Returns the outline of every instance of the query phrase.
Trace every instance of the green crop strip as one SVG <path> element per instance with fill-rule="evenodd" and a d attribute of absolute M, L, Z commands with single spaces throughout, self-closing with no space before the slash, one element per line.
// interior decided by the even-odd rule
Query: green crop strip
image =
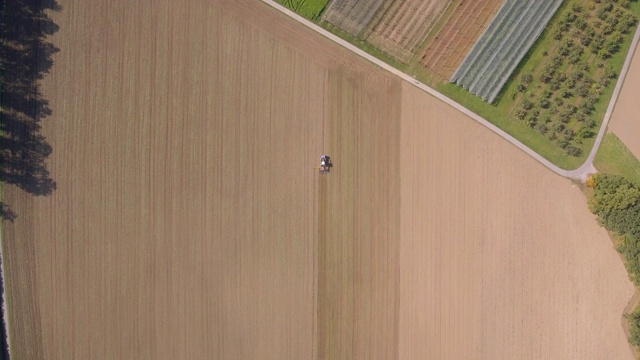
<path fill-rule="evenodd" d="M 278 4 L 279 3 L 289 8 L 304 17 L 311 20 L 317 20 L 320 16 L 325 8 L 329 0 L 278 0 Z"/>

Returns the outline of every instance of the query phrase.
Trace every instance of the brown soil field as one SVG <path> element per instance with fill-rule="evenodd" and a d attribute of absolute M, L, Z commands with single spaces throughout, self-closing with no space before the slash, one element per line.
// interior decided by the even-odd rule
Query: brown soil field
<path fill-rule="evenodd" d="M 400 201 L 399 184 L 400 98 L 401 92 L 400 81 L 367 65 L 353 63 L 347 66 L 338 65 L 331 71 L 329 85 L 331 111 L 326 144 L 327 150 L 336 160 L 334 172 L 320 179 L 318 286 L 318 359 L 397 359 L 398 292 L 399 212 Z"/>
<path fill-rule="evenodd" d="M 605 230 L 599 227 L 587 208 L 585 198 L 578 187 L 551 172 L 486 129 L 407 84 L 403 86 L 402 102 L 401 161 L 400 327 L 399 359 L 633 359 L 621 323 L 622 312 L 634 293 L 634 288 Z"/>
<path fill-rule="evenodd" d="M 505 0 L 478 0 L 474 1 L 464 1 L 460 3 L 426 49 L 420 60 L 430 71 L 443 80 L 449 80 L 469 52 L 480 36 L 485 30 Z"/>
<path fill-rule="evenodd" d="M 640 104 L 637 93 L 640 93 L 640 55 L 637 48 L 622 88 L 609 124 L 609 129 L 617 135 L 637 158 L 640 159 L 640 119 L 637 114 L 640 114 Z"/>
<path fill-rule="evenodd" d="M 260 2 L 249 0 L 193 0 L 148 2 L 59 0 L 63 10 L 51 16 L 61 29 L 52 40 L 61 50 L 42 87 L 54 113 L 46 122 L 44 131 L 54 150 L 49 166 L 59 188 L 49 198 L 32 198 L 11 187 L 5 188 L 5 199 L 20 216 L 4 226 L 4 249 L 13 356 L 18 359 L 435 359 L 632 359 L 621 325 L 621 313 L 635 291 L 605 231 L 597 226 L 578 187 L 553 174 L 494 134 L 444 104 L 347 52 Z M 331 174 L 319 175 L 315 167 L 324 151 L 335 161 Z"/>
<path fill-rule="evenodd" d="M 317 224 L 315 211 L 318 157 L 322 152 L 322 125 L 327 104 L 324 96 L 328 82 L 327 65 L 337 53 L 330 43 L 320 48 L 310 45 L 321 41 L 319 36 L 298 31 L 297 25 L 256 1 L 156 1 L 152 2 L 60 0 L 62 11 L 50 15 L 61 28 L 52 41 L 60 50 L 42 88 L 55 114 L 46 121 L 45 134 L 55 150 L 49 165 L 59 189 L 49 198 L 32 198 L 8 187 L 5 199 L 20 216 L 13 224 L 5 224 L 6 259 L 12 331 L 12 352 L 14 359 L 301 359 L 313 357 L 314 331 L 314 256 Z"/>

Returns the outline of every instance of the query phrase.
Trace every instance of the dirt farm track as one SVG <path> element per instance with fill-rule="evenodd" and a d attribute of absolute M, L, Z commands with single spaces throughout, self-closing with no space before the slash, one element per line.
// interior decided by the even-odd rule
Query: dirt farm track
<path fill-rule="evenodd" d="M 3 198 L 20 216 L 4 226 L 4 246 L 12 353 L 14 359 L 447 359 L 633 359 L 621 325 L 621 314 L 635 291 L 605 231 L 597 226 L 578 187 L 551 172 L 496 135 L 414 87 L 356 57 L 256 0 L 184 0 L 178 1 L 58 0 L 63 10 L 50 15 L 60 28 L 52 40 L 61 50 L 42 86 L 53 112 L 43 129 L 54 150 L 49 166 L 59 187 L 50 198 L 33 198 L 7 186 Z M 326 152 L 335 162 L 331 175 L 317 174 L 319 156 Z"/>

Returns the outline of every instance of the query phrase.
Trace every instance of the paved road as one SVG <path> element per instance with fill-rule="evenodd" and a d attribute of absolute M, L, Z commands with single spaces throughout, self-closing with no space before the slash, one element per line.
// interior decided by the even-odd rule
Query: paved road
<path fill-rule="evenodd" d="M 595 143 L 585 163 L 576 170 L 564 170 L 555 165 L 516 139 L 488 121 L 432 88 L 424 84 L 344 40 L 272 0 L 261 0 L 265 3 L 336 43 L 348 49 L 378 66 L 392 73 L 451 106 L 483 125 L 510 142 L 551 170 L 562 176 L 573 179 L 585 180 L 591 174 L 596 172 L 593 161 L 603 138 L 624 80 L 627 73 L 640 36 L 640 26 L 636 31 L 633 41 L 617 83 Z"/>

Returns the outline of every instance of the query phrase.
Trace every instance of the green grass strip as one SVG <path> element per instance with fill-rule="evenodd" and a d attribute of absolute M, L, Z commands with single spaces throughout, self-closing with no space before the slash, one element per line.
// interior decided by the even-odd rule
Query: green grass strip
<path fill-rule="evenodd" d="M 320 16 L 324 10 L 329 0 L 277 0 L 277 2 L 285 6 L 294 11 L 300 15 L 308 19 L 313 20 L 318 20 Z"/>
<path fill-rule="evenodd" d="M 626 178 L 630 181 L 640 185 L 640 162 L 619 138 L 614 133 L 607 133 L 594 160 L 594 164 L 598 171 L 605 173 L 610 173 L 620 175 Z"/>

